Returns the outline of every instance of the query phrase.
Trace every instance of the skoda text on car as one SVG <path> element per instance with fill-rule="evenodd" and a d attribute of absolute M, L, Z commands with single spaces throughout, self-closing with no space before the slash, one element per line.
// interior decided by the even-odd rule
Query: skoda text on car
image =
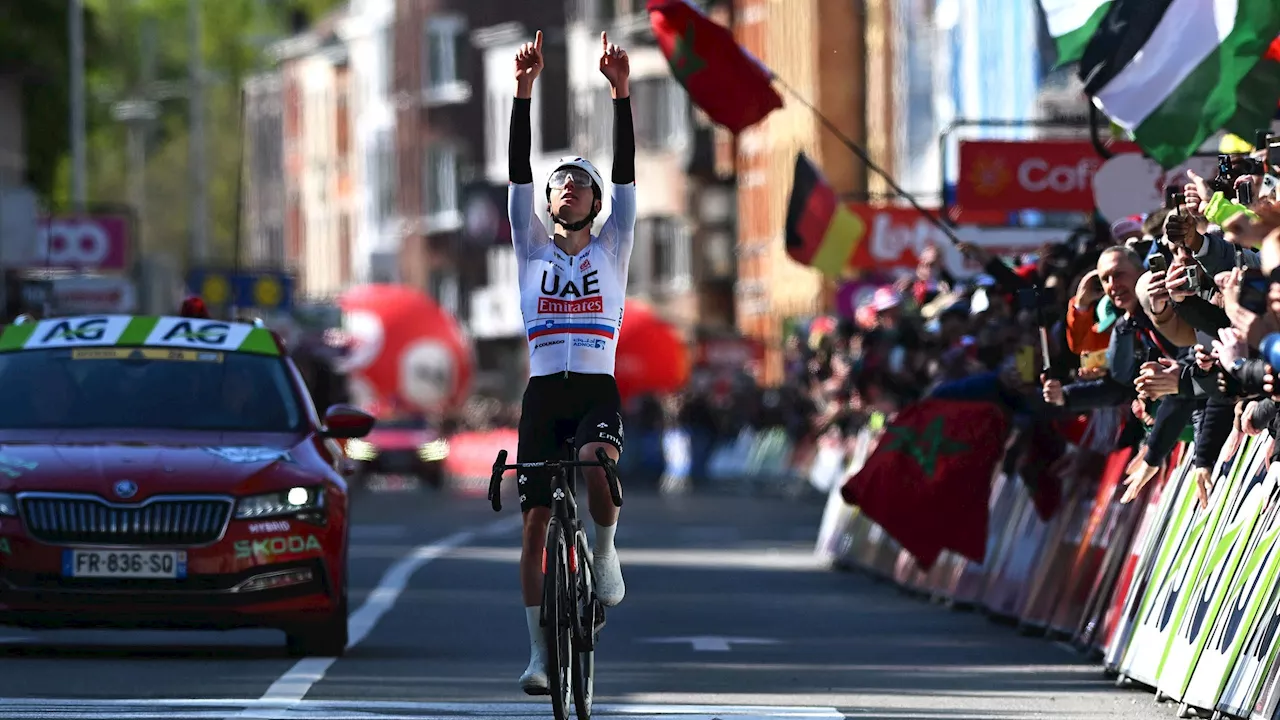
<path fill-rule="evenodd" d="M 320 418 L 280 338 L 261 325 L 186 317 L 83 316 L 7 325 L 0 334 L 0 483 L 0 624 L 30 627 L 199 628 L 269 627 L 284 630 L 293 654 L 340 655 L 347 642 L 348 493 L 339 471 L 346 461 L 336 439 L 367 435 L 375 419 L 352 407 L 337 405 Z"/>
<path fill-rule="evenodd" d="M 376 428 L 362 439 L 354 439 L 346 442 L 346 451 L 351 460 L 357 463 L 362 480 L 370 480 L 371 476 L 385 474 L 402 474 L 415 477 L 426 484 L 437 488 L 441 486 L 443 478 L 443 464 L 449 453 L 449 442 L 429 426 L 421 416 L 406 415 L 378 421 Z"/>

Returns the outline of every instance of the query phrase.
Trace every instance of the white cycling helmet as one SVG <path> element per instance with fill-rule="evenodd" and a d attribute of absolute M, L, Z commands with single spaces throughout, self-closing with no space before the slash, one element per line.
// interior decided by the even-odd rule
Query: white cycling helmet
<path fill-rule="evenodd" d="M 561 169 L 568 167 L 578 168 L 586 172 L 592 180 L 593 186 L 593 191 L 596 195 L 596 200 L 603 201 L 604 193 L 604 182 L 601 175 L 594 165 L 584 158 L 576 156 L 567 156 L 559 159 L 552 170 L 551 175 Z M 574 223 L 566 223 L 552 213 L 552 221 L 570 230 L 579 230 L 590 225 L 599 212 L 593 208 L 586 218 Z M 546 189 L 548 200 L 550 199 L 550 176 L 549 174 Z"/>
<path fill-rule="evenodd" d="M 602 177 L 594 165 L 584 158 L 575 156 L 567 156 L 559 159 L 554 167 L 551 174 L 553 174 L 560 169 L 568 167 L 573 167 L 581 169 L 588 173 L 596 187 L 601 194 L 601 200 L 604 192 L 604 182 Z M 549 175 L 548 180 L 547 188 L 550 189 L 549 180 Z"/>

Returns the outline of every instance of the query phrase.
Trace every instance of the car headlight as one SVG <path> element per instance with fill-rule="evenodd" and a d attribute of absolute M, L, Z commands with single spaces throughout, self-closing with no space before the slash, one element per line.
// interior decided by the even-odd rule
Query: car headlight
<path fill-rule="evenodd" d="M 251 519 L 284 515 L 290 515 L 318 510 L 323 507 L 324 499 L 323 489 L 319 487 L 295 487 L 287 490 L 241 498 L 238 502 L 235 515 L 236 519 Z"/>
<path fill-rule="evenodd" d="M 17 504 L 12 494 L 6 493 L 0 493 L 0 516 L 16 516 L 18 513 Z"/>
<path fill-rule="evenodd" d="M 364 440 L 358 439 L 349 439 L 346 443 L 346 452 L 348 457 L 353 460 L 366 462 L 371 461 L 377 457 L 378 451 L 374 445 Z"/>
<path fill-rule="evenodd" d="M 424 462 L 436 462 L 441 461 L 447 458 L 449 453 L 449 444 L 447 440 L 443 439 L 439 439 L 423 444 L 418 449 L 418 458 Z"/>

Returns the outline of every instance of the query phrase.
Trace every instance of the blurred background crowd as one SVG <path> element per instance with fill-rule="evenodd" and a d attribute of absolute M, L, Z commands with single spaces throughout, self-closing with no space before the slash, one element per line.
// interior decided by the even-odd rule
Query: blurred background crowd
<path fill-rule="evenodd" d="M 559 155 L 580 154 L 607 168 L 612 124 L 602 77 L 592 71 L 601 30 L 630 52 L 642 204 L 619 359 L 633 472 L 661 477 L 673 452 L 690 478 L 711 474 L 716 453 L 749 434 L 776 430 L 798 475 L 822 447 L 852 443 L 859 430 L 932 393 L 997 399 L 1032 427 L 1044 416 L 1067 439 L 1081 440 L 1081 416 L 1108 417 L 1116 433 L 1089 431 L 1093 446 L 1156 437 L 1149 460 L 1158 460 L 1169 438 L 1216 427 L 1229 393 L 1262 392 L 1261 339 L 1242 313 L 1269 318 L 1258 300 L 1259 247 L 1273 217 L 1266 142 L 1277 112 L 1270 97 L 1224 112 L 1192 103 L 1178 107 L 1193 129 L 1164 136 L 1125 114 L 1103 91 L 1134 56 L 1117 23 L 1087 22 L 1057 5 L 1018 0 L 991 14 L 964 0 L 873 0 L 858 14 L 819 1 L 764 5 L 753 0 L 700 0 L 690 5 L 607 0 L 547 3 L 392 0 L 148 1 L 24 2 L 21 13 L 0 14 L 0 264 L 5 314 L 170 313 L 188 293 L 201 295 L 218 316 L 260 316 L 287 338 L 320 404 L 349 399 L 392 421 L 446 436 L 484 436 L 516 426 L 528 359 L 505 209 L 511 56 L 539 28 L 545 33 L 547 62 L 534 112 L 534 170 L 541 177 Z M 735 43 L 699 49 L 713 60 L 696 82 L 676 80 L 661 15 L 678 5 L 732 30 Z M 863 231 L 846 259 L 822 267 L 790 210 L 821 192 Z M 1257 55 L 1257 72 L 1280 66 L 1279 19 L 1264 14 L 1242 33 L 1240 57 Z M 741 68 L 747 52 L 782 75 L 813 80 L 787 97 Z M 851 58 L 851 67 L 826 62 L 835 51 Z M 1153 93 L 1182 103 L 1174 85 Z"/>

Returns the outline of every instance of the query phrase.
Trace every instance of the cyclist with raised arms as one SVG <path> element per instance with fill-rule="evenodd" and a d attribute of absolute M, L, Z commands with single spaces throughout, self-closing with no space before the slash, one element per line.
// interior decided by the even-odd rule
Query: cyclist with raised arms
<path fill-rule="evenodd" d="M 592 461 L 599 447 L 616 461 L 623 449 L 621 402 L 614 375 L 615 347 L 621 327 L 636 215 L 634 131 L 629 96 L 629 62 L 626 52 L 611 43 L 603 32 L 599 69 L 611 85 L 615 119 L 610 215 L 596 237 L 591 234 L 592 224 L 602 209 L 605 183 L 597 169 L 583 157 L 560 158 L 545 187 L 555 234 L 549 233 L 535 213 L 535 188 L 531 165 L 531 100 L 533 84 L 543 68 L 541 30 L 532 43 L 523 44 L 514 60 L 517 88 L 511 116 L 509 155 L 509 216 L 519 272 L 521 307 L 530 349 L 530 378 L 523 398 L 517 454 L 520 463 L 563 459 L 565 439 L 573 436 L 581 460 Z M 549 695 L 546 641 L 540 624 L 545 536 L 550 517 L 552 474 L 526 471 L 517 478 L 523 521 L 521 587 L 531 645 L 531 660 L 519 682 L 528 695 Z M 612 503 L 602 468 L 584 468 L 590 513 L 596 525 L 591 559 L 597 596 L 606 607 L 616 606 L 624 598 L 625 588 L 613 540 L 619 511 Z"/>

